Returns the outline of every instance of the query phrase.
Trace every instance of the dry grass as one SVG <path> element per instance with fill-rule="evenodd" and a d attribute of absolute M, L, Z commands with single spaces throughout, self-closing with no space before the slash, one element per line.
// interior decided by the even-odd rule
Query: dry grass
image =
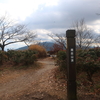
<path fill-rule="evenodd" d="M 7 62 L 1 66 L 0 67 L 0 83 L 4 83 L 14 79 L 21 76 L 22 75 L 26 74 L 32 71 L 34 71 L 40 68 L 41 68 L 41 64 L 36 62 L 32 65 L 30 67 L 24 66 L 19 66 L 21 65 L 17 66 L 14 66 L 14 64 L 10 62 Z"/>
<path fill-rule="evenodd" d="M 31 45 L 29 48 L 29 50 L 33 50 L 38 52 L 38 57 L 46 57 L 47 51 L 46 53 L 46 49 L 42 46 L 38 45 Z"/>

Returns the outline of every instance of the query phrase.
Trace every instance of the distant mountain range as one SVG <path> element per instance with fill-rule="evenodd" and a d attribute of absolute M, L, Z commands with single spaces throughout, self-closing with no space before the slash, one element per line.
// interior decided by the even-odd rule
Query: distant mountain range
<path fill-rule="evenodd" d="M 28 46 L 23 46 L 25 47 L 21 47 L 15 50 L 27 50 L 28 48 Z"/>
<path fill-rule="evenodd" d="M 47 51 L 49 51 L 51 47 L 52 47 L 54 43 L 52 42 L 41 42 L 37 44 L 43 46 L 44 46 Z M 15 50 L 27 50 L 28 48 L 28 46 L 23 46 L 25 47 L 21 47 Z"/>

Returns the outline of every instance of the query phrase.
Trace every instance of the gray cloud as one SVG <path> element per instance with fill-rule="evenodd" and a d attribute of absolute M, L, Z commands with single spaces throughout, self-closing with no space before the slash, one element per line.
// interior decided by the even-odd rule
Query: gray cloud
<path fill-rule="evenodd" d="M 61 28 L 66 28 L 71 26 L 73 21 L 79 20 L 83 18 L 84 18 L 87 23 L 90 23 L 98 19 L 100 19 L 100 16 L 99 16 L 95 14 L 100 12 L 100 1 L 98 0 L 59 0 L 59 2 L 57 6 L 50 6 L 40 5 L 38 9 L 35 13 L 31 14 L 31 16 L 26 18 L 25 23 L 29 23 L 29 27 L 33 29 L 44 29 Z"/>
<path fill-rule="evenodd" d="M 72 24 L 73 22 L 81 19 L 84 18 L 86 23 L 87 24 L 92 27 L 93 31 L 94 34 L 99 33 L 100 33 L 99 27 L 98 27 L 100 24 L 100 22 L 94 24 L 93 22 L 97 20 L 100 20 L 100 16 L 95 13 L 100 13 L 100 0 L 59 0 L 58 5 L 51 6 L 47 6 L 44 4 L 39 5 L 38 9 L 24 20 L 22 23 L 24 23 L 28 24 L 28 27 L 33 30 L 36 30 L 38 35 L 38 40 L 40 40 L 49 41 L 50 39 L 51 38 L 46 35 L 49 33 L 66 33 L 66 31 L 67 29 L 72 27 Z M 28 8 L 28 5 L 27 6 Z M 41 31 L 42 30 L 44 31 Z"/>

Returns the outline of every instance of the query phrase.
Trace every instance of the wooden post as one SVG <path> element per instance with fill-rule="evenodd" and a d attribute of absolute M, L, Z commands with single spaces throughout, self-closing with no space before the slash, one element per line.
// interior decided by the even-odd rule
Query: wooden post
<path fill-rule="evenodd" d="M 67 43 L 67 92 L 68 100 L 77 100 L 77 91 L 76 88 L 77 90 L 76 85 L 76 49 L 75 34 L 75 30 L 68 30 L 66 31 Z"/>

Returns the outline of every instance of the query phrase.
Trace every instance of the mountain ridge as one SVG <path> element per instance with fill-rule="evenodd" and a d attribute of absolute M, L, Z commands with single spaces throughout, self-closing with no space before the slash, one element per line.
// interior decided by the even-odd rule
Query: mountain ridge
<path fill-rule="evenodd" d="M 55 43 L 53 42 L 43 42 L 36 44 L 39 45 L 44 46 L 47 51 L 49 51 L 53 45 Z M 28 48 L 28 46 L 24 46 L 22 47 L 21 47 L 15 50 L 27 50 Z"/>

